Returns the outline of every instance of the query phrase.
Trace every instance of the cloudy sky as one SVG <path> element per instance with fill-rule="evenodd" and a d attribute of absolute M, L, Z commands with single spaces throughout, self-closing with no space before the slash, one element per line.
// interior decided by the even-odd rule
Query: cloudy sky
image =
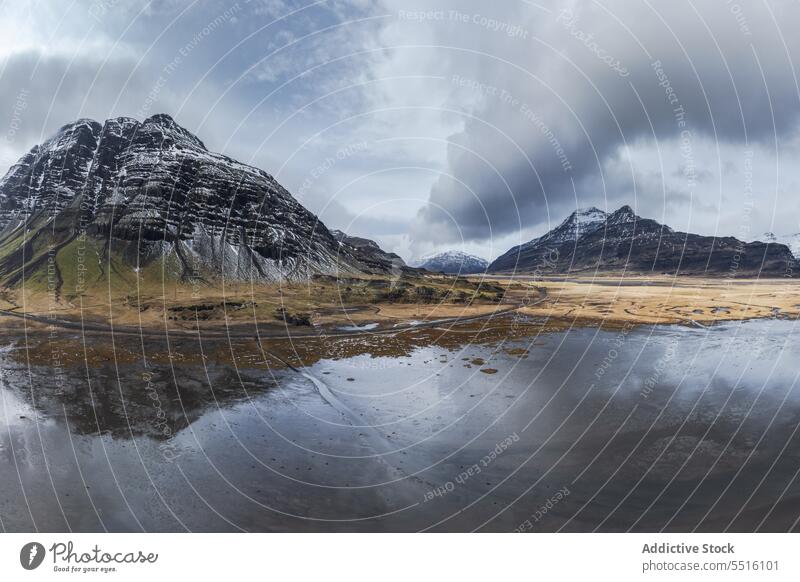
<path fill-rule="evenodd" d="M 490 258 L 553 227 L 575 208 L 593 205 L 609 211 L 626 204 L 677 229 L 751 239 L 768 230 L 781 234 L 800 232 L 800 132 L 800 86 L 795 65 L 800 57 L 800 3 L 789 1 L 584 1 L 556 2 L 453 0 L 246 0 L 233 1 L 6 0 L 0 4 L 0 172 L 4 172 L 22 153 L 74 118 L 144 117 L 165 111 L 214 149 L 269 171 L 330 227 L 373 238 L 408 259 L 452 247 Z"/>

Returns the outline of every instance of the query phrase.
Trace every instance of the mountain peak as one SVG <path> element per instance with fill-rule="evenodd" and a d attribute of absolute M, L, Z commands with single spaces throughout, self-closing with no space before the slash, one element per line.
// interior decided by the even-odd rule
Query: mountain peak
<path fill-rule="evenodd" d="M 635 217 L 636 215 L 631 206 L 626 204 L 626 205 L 621 206 L 618 210 L 611 214 L 616 215 L 624 215 L 633 216 Z"/>
<path fill-rule="evenodd" d="M 205 150 L 206 148 L 202 141 L 194 134 L 181 126 L 169 115 L 165 113 L 158 113 L 147 118 L 142 122 L 140 131 L 147 132 L 153 131 L 153 128 L 163 136 L 171 138 L 177 142 L 189 142 L 195 146 Z"/>
<path fill-rule="evenodd" d="M 15 285 L 41 263 L 40 257 L 31 257 L 29 244 L 39 248 L 76 249 L 75 237 L 84 232 L 89 246 L 121 267 L 145 267 L 154 260 L 170 266 L 169 276 L 181 280 L 200 272 L 205 279 L 223 275 L 244 280 L 256 279 L 269 281 L 303 279 L 314 273 L 360 272 L 385 273 L 403 264 L 370 241 L 362 245 L 360 240 L 342 249 L 325 226 L 266 172 L 209 151 L 196 136 L 176 123 L 168 114 L 156 114 L 141 122 L 128 117 L 109 118 L 103 125 L 91 119 L 77 119 L 21 158 L 0 180 L 0 234 L 5 241 L 24 241 L 19 244 L 7 244 L 0 253 L 0 269 L 6 285 Z"/>
<path fill-rule="evenodd" d="M 95 120 L 90 118 L 79 118 L 62 126 L 56 133 L 56 135 L 68 132 L 73 132 L 85 126 L 87 128 L 93 131 L 99 131 L 103 126 Z"/>
<path fill-rule="evenodd" d="M 629 205 L 624 205 L 608 216 L 608 220 L 609 224 L 619 224 L 638 221 L 639 217 L 635 213 Z"/>
<path fill-rule="evenodd" d="M 601 210 L 594 206 L 584 207 L 578 208 L 569 216 L 577 217 L 582 216 L 605 215 L 605 212 Z"/>
<path fill-rule="evenodd" d="M 561 224 L 544 235 L 521 246 L 523 249 L 538 245 L 542 243 L 555 244 L 571 241 L 575 241 L 588 232 L 590 232 L 599 227 L 608 217 L 607 213 L 597 208 L 593 207 L 579 208 L 572 212 Z"/>
<path fill-rule="evenodd" d="M 161 123 L 171 124 L 175 124 L 174 120 L 169 114 L 163 113 L 157 113 L 145 119 L 145 124 L 149 121 Z"/>
<path fill-rule="evenodd" d="M 63 148 L 65 144 L 73 143 L 89 148 L 95 148 L 102 133 L 124 134 L 129 142 L 138 133 L 144 135 L 151 134 L 156 141 L 163 139 L 169 142 L 175 142 L 206 150 L 204 143 L 191 132 L 181 126 L 169 115 L 165 113 L 158 113 L 147 118 L 141 122 L 131 117 L 122 116 L 107 119 L 102 124 L 92 118 L 81 118 L 63 125 L 54 134 L 39 147 L 46 146 L 58 148 Z"/>
<path fill-rule="evenodd" d="M 585 225 L 592 225 L 596 223 L 601 222 L 606 219 L 609 215 L 605 212 L 593 206 L 589 207 L 579 208 L 572 212 L 562 224 L 577 223 Z"/>

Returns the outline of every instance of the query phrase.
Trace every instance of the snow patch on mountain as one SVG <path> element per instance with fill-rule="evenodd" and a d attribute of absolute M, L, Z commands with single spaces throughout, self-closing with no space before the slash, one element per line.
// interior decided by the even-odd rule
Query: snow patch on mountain
<path fill-rule="evenodd" d="M 575 210 L 559 225 L 545 234 L 528 242 L 510 249 L 506 254 L 516 253 L 537 247 L 544 244 L 559 245 L 564 243 L 577 241 L 580 237 L 601 227 L 609 217 L 607 213 L 595 207 L 587 207 Z"/>
<path fill-rule="evenodd" d="M 27 152 L 0 181 L 0 237 L 15 237 L 20 226 L 35 230 L 51 219 L 59 226 L 48 234 L 64 247 L 80 232 L 111 244 L 110 248 L 138 267 L 141 258 L 171 257 L 181 277 L 188 277 L 199 263 L 207 275 L 266 280 L 306 278 L 316 273 L 390 273 L 399 268 L 373 243 L 369 249 L 358 244 L 340 245 L 334 235 L 267 172 L 207 150 L 202 141 L 165 114 L 154 115 L 141 122 L 124 116 L 101 123 L 83 118 L 62 127 L 54 136 Z M 4 259 L 13 270 L 31 257 L 24 255 Z"/>

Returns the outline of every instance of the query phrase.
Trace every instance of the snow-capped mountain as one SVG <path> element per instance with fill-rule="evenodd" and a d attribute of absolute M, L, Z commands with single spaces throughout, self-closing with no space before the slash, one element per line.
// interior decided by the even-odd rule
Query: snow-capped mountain
<path fill-rule="evenodd" d="M 459 251 L 452 250 L 425 256 L 415 262 L 415 266 L 421 268 L 434 272 L 442 272 L 450 274 L 470 274 L 483 273 L 486 269 L 489 263 L 485 259 Z"/>
<path fill-rule="evenodd" d="M 637 216 L 627 204 L 609 215 L 594 208 L 575 212 L 560 225 L 543 236 L 512 249 L 494 261 L 487 269 L 491 272 L 555 273 L 580 272 L 616 272 L 723 275 L 728 276 L 784 276 L 797 272 L 798 264 L 789 248 L 783 244 L 759 242 L 746 243 L 731 237 L 710 237 L 674 231 L 669 227 L 653 220 Z"/>
<path fill-rule="evenodd" d="M 769 243 L 776 243 L 786 245 L 792 252 L 795 258 L 800 258 L 800 233 L 785 235 L 776 235 L 771 232 L 767 232 L 754 240 Z"/>
<path fill-rule="evenodd" d="M 608 218 L 608 213 L 594 207 L 576 209 L 562 223 L 542 236 L 521 245 L 514 247 L 491 263 L 489 270 L 494 271 L 514 269 L 516 265 L 540 262 L 544 261 L 545 257 L 542 251 L 558 247 L 564 244 L 573 243 L 582 236 L 602 226 Z"/>
<path fill-rule="evenodd" d="M 397 254 L 384 251 L 376 242 L 370 239 L 348 235 L 340 230 L 332 230 L 331 232 L 335 239 L 342 245 L 346 245 L 354 248 L 368 256 L 372 256 L 378 260 L 384 261 L 389 263 L 396 267 L 405 267 L 406 265 L 402 258 Z"/>
<path fill-rule="evenodd" d="M 603 224 L 608 217 L 607 213 L 595 207 L 582 208 L 575 211 L 557 227 L 535 240 L 535 244 L 548 243 L 557 244 L 575 241 L 585 234 L 594 230 Z"/>
<path fill-rule="evenodd" d="M 101 123 L 82 118 L 61 128 L 53 137 L 28 151 L 0 181 L 0 266 L 9 285 L 20 281 L 24 269 L 28 275 L 46 263 L 48 247 L 61 264 L 77 260 L 76 246 L 89 247 L 85 264 L 107 263 L 109 258 L 130 270 L 143 270 L 158 259 L 160 274 L 181 279 L 216 277 L 264 280 L 299 279 L 318 273 L 389 271 L 391 267 L 375 253 L 365 254 L 354 246 L 339 244 L 330 231 L 268 173 L 207 150 L 201 140 L 162 113 L 141 122 L 124 116 Z"/>

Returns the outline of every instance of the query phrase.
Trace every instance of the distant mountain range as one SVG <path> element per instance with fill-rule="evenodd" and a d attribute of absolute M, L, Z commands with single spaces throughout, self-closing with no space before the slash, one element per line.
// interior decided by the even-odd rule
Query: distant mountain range
<path fill-rule="evenodd" d="M 489 263 L 485 259 L 459 251 L 448 251 L 426 256 L 413 264 L 417 267 L 426 269 L 433 272 L 443 272 L 449 274 L 475 274 L 485 272 Z"/>
<path fill-rule="evenodd" d="M 797 261 L 786 244 L 769 241 L 743 242 L 731 237 L 712 237 L 674 231 L 669 227 L 651 219 L 638 217 L 627 204 L 611 214 L 593 207 L 575 211 L 558 226 L 544 235 L 529 242 L 511 249 L 490 264 L 487 271 L 498 273 L 536 273 L 625 272 L 641 274 L 682 274 L 726 276 L 764 276 L 779 277 L 792 276 L 799 271 Z"/>
<path fill-rule="evenodd" d="M 789 248 L 796 259 L 800 259 L 800 233 L 798 233 L 787 235 L 777 235 L 771 232 L 767 232 L 756 239 L 759 242 L 777 243 L 785 245 Z"/>
<path fill-rule="evenodd" d="M 373 274 L 397 276 L 409 269 L 398 255 L 383 251 L 375 241 L 329 230 L 268 173 L 207 150 L 203 142 L 163 113 L 141 121 L 121 116 L 101 123 L 82 118 L 61 128 L 54 136 L 27 152 L 0 181 L 0 285 L 15 286 L 24 281 L 28 290 L 43 289 L 71 294 L 94 285 L 129 290 L 143 281 L 211 281 L 222 278 L 265 282 L 303 280 L 317 274 Z M 492 262 L 454 250 L 423 258 L 417 266 L 436 272 L 471 274 L 486 272 L 505 273 L 631 272 L 642 273 L 787 276 L 800 271 L 791 250 L 800 251 L 800 234 L 781 238 L 769 233 L 748 244 L 731 237 L 710 237 L 678 232 L 651 219 L 638 217 L 628 205 L 608 214 L 596 208 L 578 210 L 547 234 L 514 248 Z"/>
<path fill-rule="evenodd" d="M 112 271 L 116 282 L 127 287 L 138 278 L 193 281 L 220 278 L 263 281 L 300 280 L 316 273 L 387 273 L 397 268 L 395 257 L 342 235 L 334 235 L 268 173 L 207 150 L 203 142 L 163 113 L 140 122 L 123 116 L 102 123 L 82 118 L 61 128 L 53 137 L 29 150 L 0 181 L 0 268 L 5 286 L 22 282 L 70 289 L 105 280 Z"/>

